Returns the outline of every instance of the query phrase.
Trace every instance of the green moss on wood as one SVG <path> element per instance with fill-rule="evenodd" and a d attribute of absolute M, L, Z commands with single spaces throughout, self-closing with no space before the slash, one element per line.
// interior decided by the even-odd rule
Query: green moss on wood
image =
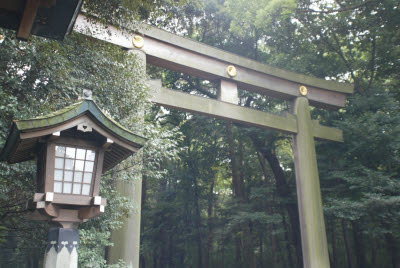
<path fill-rule="evenodd" d="M 83 100 L 57 111 L 44 115 L 29 119 L 18 120 L 14 121 L 13 127 L 7 141 L 5 146 L 0 154 L 0 160 L 7 160 L 8 156 L 18 141 L 20 133 L 23 132 L 33 131 L 47 128 L 59 125 L 72 119 L 88 113 L 92 115 L 98 122 L 115 135 L 120 137 L 141 147 L 146 142 L 146 138 L 137 135 L 121 125 L 103 112 L 92 100 Z"/>

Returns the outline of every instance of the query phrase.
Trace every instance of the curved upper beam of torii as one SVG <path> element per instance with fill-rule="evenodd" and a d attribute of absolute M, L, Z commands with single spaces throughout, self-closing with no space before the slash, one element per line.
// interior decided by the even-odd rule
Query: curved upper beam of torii
<path fill-rule="evenodd" d="M 147 63 L 155 65 L 210 80 L 229 80 L 236 83 L 240 88 L 281 99 L 292 100 L 301 95 L 298 89 L 302 86 L 306 86 L 308 90 L 307 97 L 313 106 L 332 109 L 338 109 L 345 105 L 347 95 L 353 93 L 353 85 L 335 82 L 291 72 L 266 65 L 210 46 L 193 40 L 176 35 L 149 25 L 140 24 L 136 32 L 125 29 L 99 23 L 95 19 L 91 19 L 80 13 L 75 23 L 74 31 L 79 32 L 110 43 L 126 48 L 134 48 L 132 41 L 137 32 L 144 36 L 144 45 L 142 49 L 145 53 Z M 233 77 L 228 75 L 227 68 L 230 64 L 237 68 L 237 74 Z"/>

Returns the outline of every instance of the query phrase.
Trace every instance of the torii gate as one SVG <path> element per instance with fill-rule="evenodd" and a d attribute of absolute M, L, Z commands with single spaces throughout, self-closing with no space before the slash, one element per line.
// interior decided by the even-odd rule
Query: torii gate
<path fill-rule="evenodd" d="M 73 30 L 92 37 L 129 49 L 138 56 L 141 62 L 141 72 L 145 75 L 147 63 L 214 81 L 220 81 L 218 100 L 190 95 L 161 87 L 160 81 L 150 81 L 150 85 L 155 91 L 151 98 L 152 102 L 164 106 L 259 127 L 281 131 L 293 135 L 293 144 L 303 257 L 305 268 L 330 268 L 315 148 L 314 138 L 343 142 L 342 130 L 320 125 L 317 120 L 311 120 L 309 104 L 320 108 L 338 109 L 345 106 L 346 95 L 353 92 L 352 85 L 315 78 L 279 69 L 223 51 L 195 41 L 175 35 L 148 25 L 142 25 L 138 31 L 140 35 L 126 29 L 103 25 L 80 14 L 77 18 Z M 0 7 L 11 12 L 0 18 L 0 27 L 18 29 L 16 37 L 26 40 L 31 32 L 52 38 L 61 39 L 70 31 L 83 0 L 73 0 L 67 6 L 55 5 L 56 0 L 28 0 L 24 9 L 21 1 L 5 1 Z M 109 260 L 113 262 L 122 259 L 132 267 L 139 267 L 140 223 L 141 180 L 137 180 L 128 187 L 124 186 L 119 190 L 135 201 L 138 209 L 136 213 L 132 213 L 121 230 L 114 232 L 112 238 L 115 245 L 109 252 Z M 238 86 L 249 91 L 287 100 L 292 102 L 291 112 L 283 116 L 279 116 L 239 106 L 238 101 Z M 36 13 L 42 6 L 52 8 L 55 15 L 48 18 L 51 22 L 56 21 L 54 28 L 32 28 L 35 23 Z M 24 11 L 19 27 L 15 15 Z M 65 19 L 58 18 L 63 13 L 67 14 Z"/>
<path fill-rule="evenodd" d="M 195 96 L 161 87 L 161 81 L 150 81 L 150 87 L 156 91 L 151 98 L 152 102 L 164 106 L 259 127 L 281 131 L 293 135 L 293 147 L 295 162 L 296 181 L 304 267 L 309 268 L 325 268 L 330 267 L 318 172 L 314 138 L 343 142 L 343 135 L 341 130 L 320 125 L 317 120 L 311 120 L 309 104 L 318 107 L 333 109 L 344 107 L 347 94 L 353 93 L 353 85 L 340 83 L 311 77 L 271 67 L 215 48 L 192 40 L 175 35 L 148 25 L 141 25 L 138 35 L 123 29 L 103 25 L 87 18 L 83 15 L 79 15 L 75 24 L 74 31 L 129 49 L 140 55 L 144 68 L 147 63 L 214 81 L 219 79 L 220 85 L 217 100 Z M 121 231 L 114 236 L 119 246 L 110 252 L 111 260 L 123 259 L 138 268 L 139 252 L 140 213 L 131 217 L 127 223 L 130 227 Z M 243 107 L 238 105 L 238 86 L 249 91 L 287 100 L 292 101 L 291 113 L 279 116 Z M 136 196 L 130 196 L 140 204 L 141 194 L 141 187 L 137 184 Z M 136 234 L 125 233 L 134 227 Z M 136 252 L 132 252 L 133 247 Z"/>

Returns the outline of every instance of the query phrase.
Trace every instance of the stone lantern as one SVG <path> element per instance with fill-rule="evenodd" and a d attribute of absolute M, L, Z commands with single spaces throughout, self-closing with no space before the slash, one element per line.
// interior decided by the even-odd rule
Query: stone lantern
<path fill-rule="evenodd" d="M 32 210 L 31 219 L 49 221 L 55 227 L 50 229 L 48 245 L 46 253 L 45 267 L 56 267 L 69 263 L 67 267 L 77 267 L 77 252 L 79 236 L 77 228 L 78 224 L 99 215 L 105 210 L 106 200 L 99 195 L 101 175 L 129 156 L 137 152 L 145 144 L 146 139 L 131 132 L 116 122 L 98 108 L 97 104 L 92 100 L 90 91 L 85 91 L 85 98 L 79 102 L 53 113 L 31 119 L 14 121 L 8 138 L 0 156 L 0 160 L 7 161 L 11 164 L 32 160 L 37 160 L 37 191 L 28 206 Z"/>

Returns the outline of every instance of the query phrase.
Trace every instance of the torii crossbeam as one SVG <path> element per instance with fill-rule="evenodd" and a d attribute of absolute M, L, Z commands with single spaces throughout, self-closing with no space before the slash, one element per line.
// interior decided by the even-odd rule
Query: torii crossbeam
<path fill-rule="evenodd" d="M 217 100 L 195 96 L 161 87 L 161 81 L 150 81 L 149 86 L 154 90 L 151 101 L 159 105 L 219 118 L 254 126 L 271 129 L 293 134 L 293 147 L 295 162 L 296 179 L 304 268 L 326 268 L 330 266 L 317 164 L 314 138 L 343 142 L 342 130 L 320 125 L 317 120 L 311 120 L 309 104 L 318 107 L 333 109 L 344 107 L 347 95 L 353 93 L 353 85 L 324 80 L 279 69 L 223 51 L 201 43 L 169 33 L 148 25 L 141 25 L 136 32 L 99 23 L 81 14 L 77 18 L 74 31 L 129 49 L 141 55 L 144 65 L 147 63 L 214 81 L 221 81 Z M 246 90 L 286 100 L 292 101 L 292 111 L 284 116 L 279 116 L 243 107 L 238 105 L 238 86 Z M 136 240 L 132 252 L 120 245 L 118 250 L 111 250 L 111 259 L 121 258 L 138 268 L 139 245 L 138 234 L 135 234 Z M 140 215 L 128 224 L 140 224 Z M 129 239 L 131 234 L 126 233 L 117 237 Z M 140 201 L 140 195 L 132 197 Z"/>

